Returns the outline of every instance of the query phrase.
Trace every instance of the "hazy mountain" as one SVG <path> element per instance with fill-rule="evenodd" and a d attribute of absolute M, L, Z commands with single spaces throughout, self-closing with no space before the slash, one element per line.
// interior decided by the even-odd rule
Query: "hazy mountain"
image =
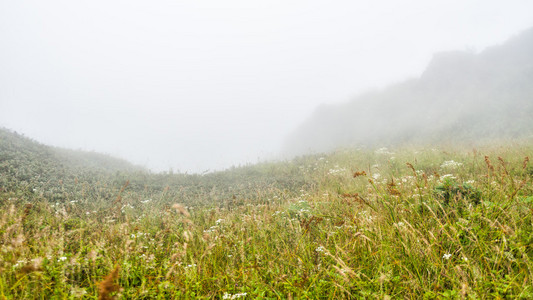
<path fill-rule="evenodd" d="M 478 54 L 464 51 L 456 51 L 437 53 L 419 78 L 412 79 L 386 88 L 361 95 L 349 102 L 337 105 L 325 105 L 318 108 L 313 115 L 290 135 L 285 144 L 285 153 L 294 155 L 312 151 L 323 152 L 346 146 L 370 146 L 395 144 L 403 142 L 416 142 L 433 143 L 441 141 L 466 141 L 506 137 L 523 137 L 533 135 L 533 27 L 501 44 L 488 48 Z"/>

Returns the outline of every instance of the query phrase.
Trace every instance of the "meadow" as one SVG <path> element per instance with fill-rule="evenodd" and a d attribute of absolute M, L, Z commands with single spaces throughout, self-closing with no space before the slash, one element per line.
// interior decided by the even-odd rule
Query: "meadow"
<path fill-rule="evenodd" d="M 414 147 L 339 150 L 333 153 L 304 156 L 290 161 L 263 163 L 202 175 L 190 175 L 170 172 L 155 174 L 140 170 L 104 171 L 94 168 L 61 168 L 30 151 L 14 168 L 15 154 L 2 152 L 0 203 L 0 299 L 401 299 L 533 299 L 533 168 L 529 158 L 533 152 L 531 142 L 517 142 L 496 146 L 466 147 L 462 146 Z"/>

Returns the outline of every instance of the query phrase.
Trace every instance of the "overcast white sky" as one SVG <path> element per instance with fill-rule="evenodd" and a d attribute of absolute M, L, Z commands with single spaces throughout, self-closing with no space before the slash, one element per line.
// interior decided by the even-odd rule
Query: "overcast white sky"
<path fill-rule="evenodd" d="M 343 102 L 366 90 L 417 76 L 422 72 L 434 52 L 448 50 L 482 50 L 488 46 L 499 43 L 533 25 L 533 1 L 524 0 L 360 1 L 222 0 L 194 1 L 112 1 L 0 0 L 0 125 L 17 131 L 46 144 L 109 153 L 156 170 L 176 170 L 192 172 L 218 169 L 271 157 L 277 153 L 285 137 L 322 103 Z"/>

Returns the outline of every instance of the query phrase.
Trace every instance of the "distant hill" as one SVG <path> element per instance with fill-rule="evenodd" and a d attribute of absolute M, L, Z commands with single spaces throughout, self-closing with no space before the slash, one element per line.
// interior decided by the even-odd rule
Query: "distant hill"
<path fill-rule="evenodd" d="M 105 175 L 120 172 L 142 171 L 143 169 L 124 160 L 93 152 L 71 150 L 53 147 L 41 144 L 22 135 L 4 128 L 0 128 L 0 188 L 5 190 L 22 185 L 26 185 L 37 188 L 49 185 L 55 185 L 60 181 L 74 180 L 79 177 L 92 177 L 96 174 Z"/>
<path fill-rule="evenodd" d="M 456 51 L 437 53 L 419 78 L 412 79 L 386 88 L 361 95 L 349 102 L 337 105 L 324 105 L 318 108 L 313 115 L 291 134 L 286 140 L 284 152 L 291 155 L 313 152 L 326 152 L 339 147 L 389 145 L 408 142 L 434 143 L 444 141 L 476 141 L 484 139 L 516 137 L 527 137 L 533 135 L 533 27 L 499 45 L 488 48 L 478 54 L 462 51 Z"/>
<path fill-rule="evenodd" d="M 283 163 L 264 163 L 239 167 L 233 167 L 227 170 L 205 174 L 161 173 L 154 173 L 123 160 L 99 153 L 64 149 L 44 145 L 8 129 L 0 128 L 0 202 L 5 198 L 17 198 L 25 201 L 44 199 L 57 203 L 89 198 L 105 199 L 105 201 L 114 201 L 122 188 L 128 181 L 127 192 L 136 192 L 143 195 L 145 199 L 151 199 L 155 193 L 164 193 L 167 197 L 191 204 L 203 202 L 221 201 L 238 202 L 246 198 L 257 197 L 256 189 L 298 191 L 308 185 L 310 181 L 300 176 L 295 178 L 294 174 L 299 174 L 301 165 L 306 163 L 304 159 L 291 164 Z"/>

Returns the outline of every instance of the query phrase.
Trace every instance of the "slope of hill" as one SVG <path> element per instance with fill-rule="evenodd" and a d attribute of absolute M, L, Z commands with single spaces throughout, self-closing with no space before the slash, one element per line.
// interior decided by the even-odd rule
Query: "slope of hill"
<path fill-rule="evenodd" d="M 305 179 L 294 175 L 299 171 L 299 164 L 294 164 L 280 172 L 277 164 L 261 164 L 237 167 L 223 171 L 206 174 L 154 173 L 123 160 L 95 152 L 78 151 L 47 146 L 9 130 L 0 128 L 0 192 L 8 192 L 7 197 L 11 197 L 9 193 L 15 193 L 22 198 L 34 200 L 41 199 L 58 202 L 72 201 L 76 199 L 102 199 L 106 201 L 114 201 L 127 181 L 128 191 L 134 191 L 148 198 L 165 191 L 166 197 L 182 199 L 180 201 L 196 205 L 203 203 L 211 203 L 226 200 L 232 203 L 246 197 L 255 197 L 255 190 L 282 189 L 299 190 L 308 184 Z"/>
<path fill-rule="evenodd" d="M 329 151 L 342 146 L 378 145 L 390 145 L 402 142 L 417 142 L 434 143 L 440 141 L 469 141 L 505 137 L 527 137 L 533 134 L 533 54 L 533 27 L 500 45 L 491 47 L 478 54 L 459 51 L 446 52 L 435 54 L 428 66 L 421 76 L 381 90 L 363 94 L 348 103 L 319 107 L 312 116 L 290 135 L 285 144 L 285 154 L 300 154 L 312 151 Z"/>
<path fill-rule="evenodd" d="M 14 190 L 26 186 L 29 191 L 48 190 L 60 182 L 65 183 L 77 181 L 85 177 L 91 182 L 100 176 L 112 175 L 118 172 L 130 172 L 141 171 L 145 170 L 126 161 L 99 153 L 62 149 L 41 144 L 22 135 L 4 128 L 0 128 L 0 188 L 5 191 Z"/>
<path fill-rule="evenodd" d="M 14 191 L 0 192 L 0 294 L 6 299 L 116 298 L 121 299 L 383 299 L 533 299 L 533 170 L 529 161 L 533 148 L 532 143 L 472 150 L 452 148 L 431 149 L 345 150 L 326 155 L 301 157 L 291 162 L 254 165 L 206 175 L 162 174 L 126 172 L 121 175 L 86 177 L 75 184 L 58 184 L 55 188 L 57 199 L 35 193 L 27 193 L 21 180 Z M 155 184 L 168 187 L 154 191 Z M 20 150 L 37 146 L 31 143 Z"/>

